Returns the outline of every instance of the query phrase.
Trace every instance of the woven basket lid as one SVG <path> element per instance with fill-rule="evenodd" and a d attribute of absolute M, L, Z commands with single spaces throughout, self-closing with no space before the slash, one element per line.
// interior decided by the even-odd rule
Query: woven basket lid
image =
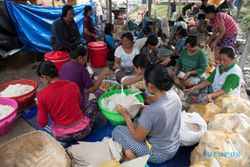
<path fill-rule="evenodd" d="M 19 136 L 1 145 L 0 146 L 0 157 L 1 167 L 57 167 L 70 167 L 71 163 L 69 158 L 65 150 L 56 140 L 46 133 L 41 131 L 32 131 L 34 132 L 27 133 Z"/>

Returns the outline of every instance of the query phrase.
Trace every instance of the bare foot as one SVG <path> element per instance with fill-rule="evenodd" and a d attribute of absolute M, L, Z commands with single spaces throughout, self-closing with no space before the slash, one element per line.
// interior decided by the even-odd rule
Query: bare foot
<path fill-rule="evenodd" d="M 135 154 L 134 154 L 132 150 L 128 149 L 124 151 L 124 160 L 131 160 L 137 158 Z"/>

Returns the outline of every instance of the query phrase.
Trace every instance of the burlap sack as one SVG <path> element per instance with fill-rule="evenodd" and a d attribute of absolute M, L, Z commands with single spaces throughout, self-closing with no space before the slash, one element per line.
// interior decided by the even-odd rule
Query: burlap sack
<path fill-rule="evenodd" d="M 238 113 L 226 114 L 222 113 L 224 114 L 218 114 L 213 117 L 210 121 L 208 125 L 208 130 L 221 130 L 228 133 L 238 133 L 242 135 L 249 143 L 250 141 L 250 118 L 244 114 L 243 113 L 239 114 Z"/>
<path fill-rule="evenodd" d="M 234 95 L 225 95 L 220 97 L 219 97 L 215 100 L 215 104 L 219 106 L 223 111 L 223 112 L 228 113 L 245 113 L 249 118 L 250 116 L 250 101 L 248 100 L 233 96 Z"/>
<path fill-rule="evenodd" d="M 195 112 L 199 113 L 204 120 L 208 123 L 213 116 L 217 114 L 222 112 L 222 111 L 218 106 L 213 103 L 209 103 L 205 105 L 203 104 L 191 104 L 190 108 L 189 108 L 188 112 Z"/>
<path fill-rule="evenodd" d="M 192 151 L 190 159 L 191 165 L 201 161 L 204 161 L 212 159 L 216 159 L 222 167 L 248 167 L 248 166 L 250 162 L 250 145 L 241 134 L 229 134 L 222 131 L 207 131 L 201 139 L 201 140 L 198 146 Z"/>

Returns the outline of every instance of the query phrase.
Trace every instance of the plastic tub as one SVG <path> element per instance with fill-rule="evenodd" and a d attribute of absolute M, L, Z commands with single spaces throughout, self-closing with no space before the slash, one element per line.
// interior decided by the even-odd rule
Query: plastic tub
<path fill-rule="evenodd" d="M 45 54 L 44 56 L 44 60 L 46 60 L 50 61 L 54 63 L 58 71 L 59 72 L 63 64 L 69 61 L 70 57 L 69 59 L 69 53 L 60 51 L 53 51 L 55 52 L 50 52 Z"/>
<path fill-rule="evenodd" d="M 0 120 L 0 136 L 2 136 L 8 132 L 9 132 L 12 127 L 14 122 L 16 118 L 18 106 L 18 104 L 15 100 L 7 98 L 4 98 L 0 97 L 0 104 L 3 105 L 8 105 L 14 108 L 14 110 L 5 117 L 1 119 Z"/>
<path fill-rule="evenodd" d="M 101 104 L 102 99 L 106 98 L 114 94 L 120 94 L 121 92 L 121 90 L 111 90 L 105 93 L 100 97 L 98 101 L 98 105 L 100 109 L 104 115 L 110 122 L 111 124 L 116 125 L 120 125 L 125 124 L 125 121 L 123 116 L 116 112 L 114 112 L 104 109 Z M 135 96 L 137 97 L 137 98 L 140 102 L 144 103 L 143 97 L 139 94 Z M 128 94 L 134 94 L 133 90 L 127 89 L 123 91 L 125 92 L 123 93 Z"/>
<path fill-rule="evenodd" d="M 97 68 L 106 66 L 107 58 L 108 49 L 107 48 L 107 44 L 104 42 L 98 41 L 100 42 L 90 42 L 88 45 L 88 52 L 90 60 L 91 66 Z"/>
<path fill-rule="evenodd" d="M 33 104 L 35 96 L 36 96 L 36 91 L 38 86 L 36 82 L 32 80 L 22 79 L 18 80 L 14 80 L 0 84 L 0 92 L 2 91 L 10 85 L 20 84 L 25 85 L 30 85 L 34 87 L 35 88 L 31 91 L 27 93 L 20 96 L 12 97 L 6 97 L 4 98 L 8 98 L 16 100 L 18 104 L 19 108 L 18 107 L 18 112 L 23 110 L 24 109 L 29 107 Z"/>
<path fill-rule="evenodd" d="M 159 48 L 158 51 L 161 57 L 169 57 L 173 55 L 174 55 L 174 51 L 173 53 L 171 50 L 164 48 Z"/>

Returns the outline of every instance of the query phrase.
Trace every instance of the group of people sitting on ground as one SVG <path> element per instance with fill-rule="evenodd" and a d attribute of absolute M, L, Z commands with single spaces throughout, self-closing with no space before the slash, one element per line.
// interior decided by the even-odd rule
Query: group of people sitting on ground
<path fill-rule="evenodd" d="M 129 160 L 141 156 L 149 154 L 150 156 L 149 161 L 155 163 L 161 163 L 172 158 L 176 153 L 180 145 L 179 137 L 181 110 L 181 101 L 177 94 L 173 91 L 172 86 L 175 85 L 184 91 L 187 95 L 199 97 L 201 94 L 206 102 L 210 102 L 214 99 L 224 94 L 231 93 L 239 97 L 240 93 L 240 88 L 243 80 L 241 69 L 235 62 L 236 56 L 233 46 L 238 30 L 237 26 L 231 17 L 225 14 L 217 11 L 215 7 L 207 6 L 205 9 L 206 16 L 215 27 L 215 32 L 213 37 L 207 42 L 212 49 L 220 48 L 219 54 L 216 58 L 218 64 L 213 72 L 207 78 L 204 74 L 208 66 L 208 55 L 198 44 L 198 37 L 194 35 L 188 35 L 187 28 L 178 26 L 176 34 L 176 43 L 175 56 L 166 58 L 160 56 L 157 47 L 159 42 L 158 37 L 151 33 L 149 27 L 145 27 L 143 30 L 144 37 L 134 43 L 133 35 L 129 32 L 124 33 L 121 37 L 121 45 L 113 38 L 114 28 L 113 24 L 106 24 L 105 31 L 104 41 L 108 43 L 109 49 L 113 51 L 114 57 L 110 56 L 109 59 L 114 61 L 113 67 L 116 71 L 116 78 L 119 82 L 126 75 L 134 74 L 135 77 L 125 81 L 123 85 L 130 85 L 139 81 L 143 81 L 145 86 L 145 97 L 146 105 L 141 106 L 141 116 L 132 121 L 126 109 L 120 105 L 116 106 L 115 110 L 125 118 L 126 126 L 117 126 L 112 133 L 113 140 L 117 141 L 122 147 L 125 159 Z M 59 72 L 51 61 L 42 61 L 37 70 L 38 75 L 46 86 L 40 92 L 38 96 L 38 111 L 37 122 L 42 128 L 47 125 L 49 118 L 52 120 L 52 131 L 56 139 L 63 142 L 69 142 L 82 139 L 90 133 L 94 124 L 98 124 L 96 117 L 99 111 L 97 105 L 97 101 L 103 91 L 99 89 L 103 79 L 110 73 L 109 69 L 104 69 L 96 80 L 92 79 L 86 67 L 87 59 L 87 49 L 81 45 L 79 32 L 73 18 L 73 8 L 69 6 L 64 6 L 63 10 L 62 17 L 53 24 L 52 29 L 56 39 L 53 44 L 54 49 L 69 51 L 71 60 L 63 65 Z M 92 10 L 88 7 L 84 13 L 87 18 L 84 22 L 89 26 L 84 27 L 84 34 L 88 36 L 87 40 L 96 40 L 96 32 L 90 30 L 93 26 L 90 18 Z M 95 94 L 95 98 L 89 101 L 89 96 L 91 93 Z M 173 66 L 174 70 L 169 69 Z"/>

